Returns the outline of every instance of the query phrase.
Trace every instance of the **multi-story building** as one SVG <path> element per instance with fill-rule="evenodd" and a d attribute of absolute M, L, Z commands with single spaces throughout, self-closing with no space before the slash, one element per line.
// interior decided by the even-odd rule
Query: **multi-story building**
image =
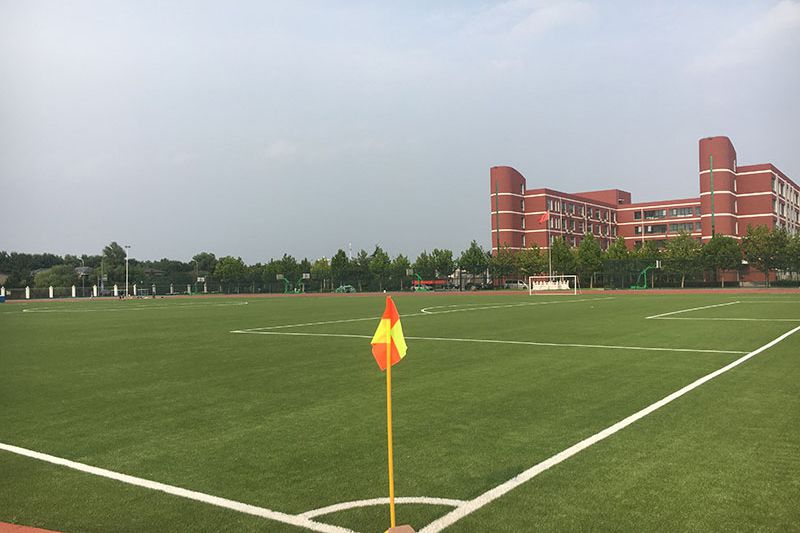
<path fill-rule="evenodd" d="M 585 233 L 592 233 L 604 248 L 618 236 L 622 236 L 630 249 L 649 240 L 659 245 L 683 231 L 705 242 L 717 233 L 739 238 L 745 235 L 749 225 L 765 225 L 771 228 L 783 227 L 792 233 L 800 231 L 800 187 L 771 163 L 738 166 L 735 148 L 727 137 L 710 137 L 699 140 L 699 197 L 634 203 L 629 192 L 615 189 L 573 193 L 566 193 L 547 188 L 527 189 L 525 178 L 515 169 L 505 166 L 492 167 L 490 171 L 490 186 L 492 250 L 497 250 L 498 246 L 520 249 L 534 245 L 547 249 L 555 238 L 564 237 L 568 245 L 577 245 Z"/>

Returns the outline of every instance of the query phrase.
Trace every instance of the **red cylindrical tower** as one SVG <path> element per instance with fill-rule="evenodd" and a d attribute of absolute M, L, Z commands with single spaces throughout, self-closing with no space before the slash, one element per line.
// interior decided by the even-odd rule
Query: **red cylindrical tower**
<path fill-rule="evenodd" d="M 735 227 L 737 218 L 736 199 L 736 152 L 729 138 L 722 136 L 699 139 L 699 170 L 702 220 L 702 239 L 710 239 L 713 234 L 736 235 Z"/>
<path fill-rule="evenodd" d="M 492 248 L 495 252 L 499 247 L 507 245 L 512 248 L 524 248 L 524 204 L 525 178 L 516 170 L 507 166 L 497 166 L 490 169 L 490 194 L 492 241 Z"/>

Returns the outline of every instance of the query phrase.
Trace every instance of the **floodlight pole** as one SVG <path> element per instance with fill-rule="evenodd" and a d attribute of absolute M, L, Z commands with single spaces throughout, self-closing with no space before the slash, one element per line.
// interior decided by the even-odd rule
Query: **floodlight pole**
<path fill-rule="evenodd" d="M 125 259 L 126 277 L 125 292 L 126 298 L 129 297 L 129 255 L 128 250 L 130 249 L 130 245 L 126 245 L 124 246 L 126 254 Z"/>

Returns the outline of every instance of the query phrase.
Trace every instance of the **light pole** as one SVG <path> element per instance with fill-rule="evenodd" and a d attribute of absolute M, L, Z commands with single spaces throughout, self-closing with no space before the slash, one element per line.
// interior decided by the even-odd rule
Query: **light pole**
<path fill-rule="evenodd" d="M 125 260 L 126 276 L 125 292 L 126 298 L 129 297 L 129 259 L 129 255 L 128 250 L 130 249 L 130 245 L 126 245 L 124 246 L 126 254 Z"/>
<path fill-rule="evenodd" d="M 86 273 L 84 269 L 85 269 L 85 262 L 83 258 L 81 258 L 82 266 L 81 275 L 80 275 L 82 283 L 82 291 L 81 296 L 84 297 L 85 295 L 85 279 Z"/>

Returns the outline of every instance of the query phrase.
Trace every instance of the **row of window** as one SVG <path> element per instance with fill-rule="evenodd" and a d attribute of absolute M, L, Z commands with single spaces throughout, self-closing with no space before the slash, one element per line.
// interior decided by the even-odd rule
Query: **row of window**
<path fill-rule="evenodd" d="M 588 218 L 600 221 L 610 221 L 616 223 L 616 212 L 606 209 L 597 208 L 590 206 L 585 206 L 582 204 L 564 201 L 556 199 L 547 199 L 547 207 L 549 211 L 558 212 L 571 215 L 575 215 L 583 217 L 584 215 Z"/>
<path fill-rule="evenodd" d="M 662 219 L 667 217 L 667 209 L 653 209 L 651 210 L 640 210 L 634 212 L 634 220 L 641 220 L 643 217 L 645 220 Z M 701 210 L 699 206 L 694 208 L 690 207 L 673 208 L 669 209 L 669 218 L 675 218 L 696 216 L 700 216 Z"/>
<path fill-rule="evenodd" d="M 636 226 L 634 229 L 634 235 L 641 235 L 644 227 L 644 235 L 657 234 L 666 234 L 668 230 L 671 233 L 686 232 L 701 231 L 701 223 L 699 222 L 693 223 L 690 222 L 686 223 L 679 223 L 663 224 L 640 226 Z"/>

